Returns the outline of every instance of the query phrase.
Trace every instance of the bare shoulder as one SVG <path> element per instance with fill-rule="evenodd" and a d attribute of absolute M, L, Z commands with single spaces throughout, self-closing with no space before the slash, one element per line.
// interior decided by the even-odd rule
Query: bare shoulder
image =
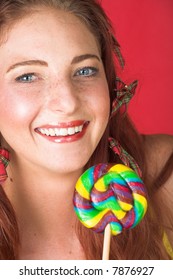
<path fill-rule="evenodd" d="M 147 164 L 150 170 L 152 170 L 154 177 L 158 175 L 170 157 L 173 152 L 173 135 L 159 134 L 156 134 L 152 135 L 145 135 L 144 138 L 144 146 L 147 162 Z"/>
<path fill-rule="evenodd" d="M 167 193 L 168 200 L 171 200 L 172 205 L 173 203 L 173 136 L 171 135 L 146 135 L 148 136 L 144 136 L 144 146 L 146 157 L 147 164 L 148 174 L 151 178 L 151 182 L 155 180 L 160 174 L 163 169 L 169 161 L 169 168 L 165 171 L 164 175 L 169 174 L 166 181 L 165 181 L 163 186 L 162 187 L 162 191 L 164 191 L 165 196 Z"/>
<path fill-rule="evenodd" d="M 164 153 L 166 155 L 164 156 L 171 154 L 173 151 L 173 135 L 159 134 L 155 134 L 151 135 L 145 135 L 145 143 L 147 151 L 148 152 L 152 154 L 154 154 L 158 153 L 158 156 L 162 154 L 162 157 Z"/>
<path fill-rule="evenodd" d="M 167 234 L 168 238 L 172 245 L 173 245 L 173 222 L 172 224 L 173 218 L 173 136 L 169 135 L 150 135 L 144 137 L 145 141 L 144 142 L 144 147 L 146 152 L 146 156 L 148 168 L 149 172 L 150 172 L 153 179 L 157 177 L 168 161 L 169 159 L 169 167 L 170 171 L 168 179 L 166 180 L 162 186 L 162 187 L 158 193 L 160 202 L 162 203 L 162 199 L 169 214 L 165 216 L 165 212 L 163 213 L 164 217 L 165 225 L 167 225 L 165 229 L 165 231 Z"/>

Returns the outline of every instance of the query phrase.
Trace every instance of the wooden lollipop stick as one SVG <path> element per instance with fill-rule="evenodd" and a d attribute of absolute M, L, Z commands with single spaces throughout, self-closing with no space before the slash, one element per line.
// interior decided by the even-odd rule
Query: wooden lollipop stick
<path fill-rule="evenodd" d="M 102 260 L 109 260 L 110 247 L 111 239 L 111 231 L 110 224 L 108 224 L 105 229 L 104 234 L 103 249 Z"/>

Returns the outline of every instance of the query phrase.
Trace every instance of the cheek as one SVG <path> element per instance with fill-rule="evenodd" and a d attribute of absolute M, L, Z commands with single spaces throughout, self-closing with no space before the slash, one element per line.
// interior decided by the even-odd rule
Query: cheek
<path fill-rule="evenodd" d="M 96 116 L 104 125 L 105 123 L 107 124 L 110 114 L 110 101 L 108 88 L 106 86 L 97 91 L 95 95 L 95 99 L 93 103 L 94 108 L 96 115 Z"/>
<path fill-rule="evenodd" d="M 2 127 L 7 127 L 7 129 L 10 125 L 13 129 L 14 128 L 21 125 L 23 126 L 30 121 L 31 121 L 34 114 L 36 110 L 34 103 L 29 101 L 29 98 L 25 96 L 25 97 L 18 95 L 20 94 L 15 94 L 15 92 L 11 92 L 7 90 L 3 89 L 5 90 L 1 91 L 0 98 L 0 104 L 4 104 L 5 105 L 1 106 L 0 115 L 0 130 L 2 130 Z"/>

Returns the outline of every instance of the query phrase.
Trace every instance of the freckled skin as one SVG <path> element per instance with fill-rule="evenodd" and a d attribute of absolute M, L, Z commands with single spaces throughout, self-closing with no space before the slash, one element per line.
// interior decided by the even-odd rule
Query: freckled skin
<path fill-rule="evenodd" d="M 96 41 L 94 37 L 80 20 L 73 15 L 70 15 L 60 11 L 55 13 L 41 10 L 39 12 L 32 15 L 15 24 L 8 34 L 8 39 L 0 48 L 1 67 L 0 68 L 0 102 L 1 106 L 0 115 L 0 130 L 3 137 L 3 142 L 11 152 L 11 156 L 19 160 L 25 164 L 31 164 L 36 168 L 48 169 L 54 172 L 73 172 L 82 168 L 86 163 L 95 149 L 105 130 L 109 116 L 109 96 L 107 83 L 104 70 L 101 60 L 90 58 L 74 64 L 71 63 L 74 57 L 85 54 L 92 54 L 100 56 Z M 48 124 L 75 121 L 78 120 L 85 120 L 90 122 L 83 137 L 77 141 L 69 143 L 53 143 L 36 133 L 35 129 Z M 84 75 L 76 75 L 78 70 L 85 67 L 93 67 L 98 69 L 97 73 L 88 77 Z M 14 67 L 11 66 L 22 61 L 29 61 L 32 60 L 39 60 L 44 61 L 47 65 L 34 64 Z M 27 73 L 34 73 L 34 79 L 30 82 L 19 82 L 18 77 Z"/>

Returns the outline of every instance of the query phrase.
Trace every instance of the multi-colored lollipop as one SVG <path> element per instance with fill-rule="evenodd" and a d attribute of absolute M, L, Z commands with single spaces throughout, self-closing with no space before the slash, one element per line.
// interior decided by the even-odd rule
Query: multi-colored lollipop
<path fill-rule="evenodd" d="M 110 225 L 111 233 L 112 235 L 116 235 L 122 232 L 123 230 L 135 227 L 138 224 L 145 214 L 147 208 L 147 204 L 145 188 L 143 182 L 135 172 L 130 168 L 121 164 L 111 165 L 113 164 L 99 164 L 92 167 L 83 173 L 77 182 L 74 197 L 74 208 L 77 215 L 82 224 L 98 233 L 103 233 L 107 225 Z"/>

